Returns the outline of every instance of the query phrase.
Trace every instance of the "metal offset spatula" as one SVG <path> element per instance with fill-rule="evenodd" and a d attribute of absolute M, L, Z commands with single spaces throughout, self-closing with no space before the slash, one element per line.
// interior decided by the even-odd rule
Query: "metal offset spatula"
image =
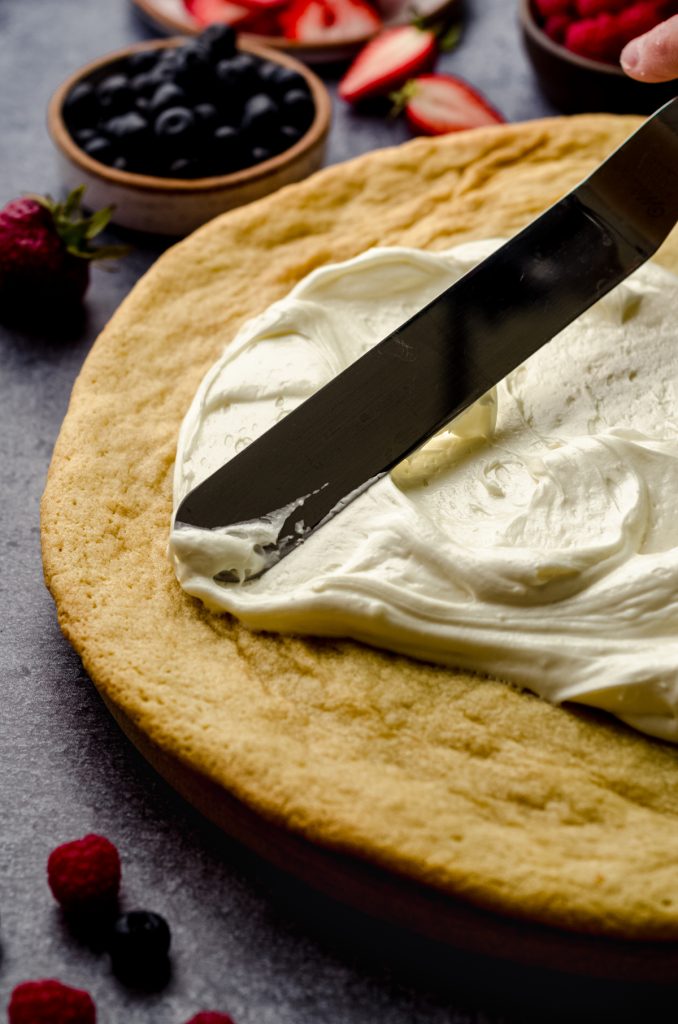
<path fill-rule="evenodd" d="M 281 510 L 289 510 L 275 543 L 266 548 L 267 569 L 497 383 L 655 253 L 678 219 L 678 96 L 659 110 L 586 180 L 478 266 L 463 277 L 188 494 L 177 509 L 176 524 L 212 529 L 280 516 Z M 218 579 L 235 579 L 226 566 Z"/>

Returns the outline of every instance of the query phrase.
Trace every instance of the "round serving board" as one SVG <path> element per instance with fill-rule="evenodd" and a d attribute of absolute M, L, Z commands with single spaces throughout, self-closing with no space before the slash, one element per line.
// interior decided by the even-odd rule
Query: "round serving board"
<path fill-rule="evenodd" d="M 354 906 L 451 946 L 538 966 L 614 979 L 672 982 L 678 950 L 678 749 L 644 738 L 606 717 L 557 708 L 499 682 L 444 670 L 350 643 L 252 634 L 227 616 L 213 615 L 179 589 L 166 557 L 174 450 L 180 421 L 202 376 L 240 324 L 281 296 L 314 267 L 352 256 L 374 245 L 402 244 L 440 250 L 474 238 L 509 236 L 580 180 L 639 124 L 638 119 L 600 115 L 503 126 L 413 143 L 361 157 L 215 220 L 164 255 L 128 297 L 99 338 L 80 375 L 55 451 L 43 503 L 44 568 L 63 629 L 119 723 L 156 769 L 220 827 L 281 867 Z M 674 234 L 659 255 L 664 264 L 678 268 L 678 236 Z"/>

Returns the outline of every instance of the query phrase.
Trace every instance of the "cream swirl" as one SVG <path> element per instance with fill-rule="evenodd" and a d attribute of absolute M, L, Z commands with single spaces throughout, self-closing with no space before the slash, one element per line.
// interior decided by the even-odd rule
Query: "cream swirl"
<path fill-rule="evenodd" d="M 169 543 L 180 585 L 211 608 L 231 612 L 251 628 L 349 637 L 427 660 L 486 673 L 526 687 L 554 702 L 575 700 L 611 711 L 642 731 L 678 741 L 678 341 L 675 323 L 678 280 L 657 266 L 646 266 L 502 381 L 492 394 L 362 495 L 261 578 L 225 584 L 214 577 L 225 568 L 255 569 L 261 546 L 275 538 L 286 513 L 230 530 L 173 529 Z M 281 301 L 245 325 L 204 379 L 181 428 L 175 474 L 175 505 L 192 488 L 484 257 L 497 243 L 472 243 L 439 255 L 403 249 L 375 249 L 349 262 L 316 270 Z"/>

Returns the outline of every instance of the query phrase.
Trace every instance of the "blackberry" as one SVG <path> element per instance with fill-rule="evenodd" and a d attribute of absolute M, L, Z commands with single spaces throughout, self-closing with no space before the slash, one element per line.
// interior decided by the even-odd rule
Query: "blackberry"
<path fill-rule="evenodd" d="M 123 980 L 134 983 L 153 982 L 169 972 L 168 954 L 171 942 L 171 933 L 167 921 L 159 914 L 142 909 L 121 914 L 116 920 L 111 932 L 108 948 L 114 973 Z"/>

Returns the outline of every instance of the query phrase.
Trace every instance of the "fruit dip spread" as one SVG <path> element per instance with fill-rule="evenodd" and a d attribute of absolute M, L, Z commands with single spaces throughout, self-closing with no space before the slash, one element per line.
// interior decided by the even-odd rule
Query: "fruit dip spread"
<path fill-rule="evenodd" d="M 170 553 L 181 586 L 212 609 L 230 612 L 252 629 L 348 637 L 442 664 L 486 673 L 530 689 L 553 702 L 572 700 L 603 708 L 652 735 L 678 741 L 678 348 L 675 323 L 678 280 L 655 264 L 643 267 L 501 382 L 497 388 L 260 577 L 230 584 L 213 579 L 223 569 L 235 569 L 243 579 L 260 544 L 276 538 L 276 521 L 243 524 L 235 550 L 229 531 L 176 527 L 171 534 Z M 492 251 L 497 242 L 482 242 L 435 254 L 398 248 L 372 250 L 348 262 L 318 269 L 260 316 L 246 323 L 202 382 L 180 431 L 175 473 L 175 508 L 189 491 Z"/>

